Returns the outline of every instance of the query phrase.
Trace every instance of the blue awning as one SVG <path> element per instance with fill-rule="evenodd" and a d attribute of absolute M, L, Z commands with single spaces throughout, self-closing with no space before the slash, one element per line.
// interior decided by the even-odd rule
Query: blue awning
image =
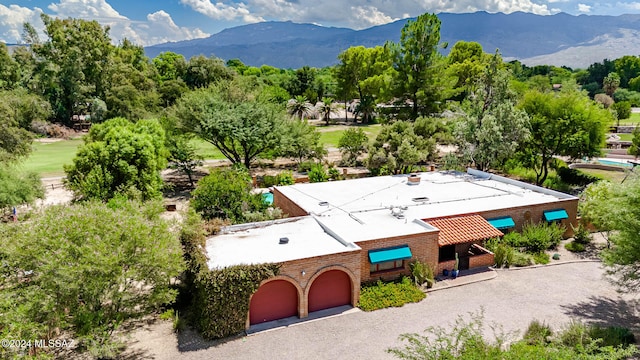
<path fill-rule="evenodd" d="M 507 216 L 503 217 L 490 219 L 486 219 L 491 225 L 497 229 L 507 229 L 515 227 L 515 224 L 511 216 Z"/>
<path fill-rule="evenodd" d="M 402 246 L 382 249 L 372 250 L 369 251 L 369 259 L 371 264 L 376 264 L 391 261 L 398 260 L 402 260 L 411 259 L 412 255 L 411 251 L 408 245 L 404 245 Z"/>
<path fill-rule="evenodd" d="M 569 218 L 567 212 L 563 209 L 555 209 L 557 210 L 544 211 L 544 216 L 545 220 L 549 222 L 559 220 L 565 219 Z"/>

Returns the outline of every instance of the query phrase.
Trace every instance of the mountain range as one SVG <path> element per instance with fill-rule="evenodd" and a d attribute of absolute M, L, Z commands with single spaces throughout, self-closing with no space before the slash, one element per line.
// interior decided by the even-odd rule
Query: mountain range
<path fill-rule="evenodd" d="M 640 14 L 613 16 L 575 16 L 564 13 L 544 16 L 520 12 L 509 14 L 478 12 L 460 14 L 445 13 L 437 14 L 441 21 L 441 41 L 448 43 L 450 48 L 458 41 L 475 41 L 481 44 L 485 52 L 493 53 L 497 48 L 505 60 L 517 59 L 530 66 L 537 65 L 567 66 L 573 68 L 585 68 L 604 59 L 615 59 L 625 55 L 640 55 Z M 337 54 L 350 47 L 361 45 L 368 47 L 382 45 L 387 41 L 397 42 L 407 18 L 387 24 L 360 30 L 287 22 L 263 22 L 230 28 L 206 38 L 160 44 L 146 47 L 145 52 L 150 58 L 168 50 L 181 54 L 188 58 L 196 55 L 215 56 L 225 60 L 237 58 L 251 66 L 271 65 L 280 68 L 298 68 L 303 66 L 322 67 L 337 64 Z"/>

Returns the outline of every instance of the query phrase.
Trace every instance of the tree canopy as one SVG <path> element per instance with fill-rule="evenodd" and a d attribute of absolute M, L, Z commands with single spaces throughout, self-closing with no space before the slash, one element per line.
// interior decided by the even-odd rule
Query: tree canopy
<path fill-rule="evenodd" d="M 529 115 L 531 127 L 530 131 L 531 136 L 523 148 L 524 158 L 528 166 L 534 169 L 536 173 L 536 184 L 542 184 L 548 175 L 549 165 L 554 156 L 565 156 L 575 159 L 599 155 L 603 144 L 606 124 L 613 122 L 611 113 L 595 104 L 585 95 L 575 90 L 568 89 L 557 93 L 543 93 L 536 91 L 527 92 L 522 100 L 521 107 Z"/>
<path fill-rule="evenodd" d="M 267 101 L 258 96 L 258 90 L 245 82 L 233 81 L 221 83 L 211 87 L 190 92 L 177 101 L 174 116 L 185 130 L 193 133 L 218 148 L 224 156 L 234 164 L 243 164 L 248 168 L 255 159 L 262 156 L 268 156 L 269 151 L 277 150 L 284 132 L 285 118 L 282 108 L 278 105 Z"/>
<path fill-rule="evenodd" d="M 0 281 L 0 337 L 16 339 L 54 339 L 58 331 L 69 333 L 80 343 L 79 349 L 86 348 L 97 358 L 113 358 L 117 348 L 111 335 L 128 319 L 140 317 L 174 301 L 177 293 L 171 286 L 173 278 L 178 276 L 183 269 L 182 250 L 176 233 L 172 232 L 169 224 L 158 216 L 164 210 L 160 203 L 141 204 L 120 200 L 107 203 L 91 202 L 71 205 L 46 207 L 27 222 L 0 224 L 0 238 L 12 240 L 4 242 L 0 252 L 2 263 Z M 0 350 L 0 355 L 26 356 L 30 348 L 4 348 Z"/>
<path fill-rule="evenodd" d="M 119 194 L 132 198 L 139 198 L 145 200 L 160 197 L 163 184 L 160 171 L 166 167 L 168 154 L 165 148 L 165 131 L 157 120 L 141 120 L 135 124 L 123 118 L 113 118 L 101 124 L 94 125 L 84 140 L 84 144 L 80 147 L 71 165 L 65 165 L 66 178 L 65 183 L 67 187 L 73 191 L 76 197 L 84 199 L 96 199 L 107 200 Z"/>

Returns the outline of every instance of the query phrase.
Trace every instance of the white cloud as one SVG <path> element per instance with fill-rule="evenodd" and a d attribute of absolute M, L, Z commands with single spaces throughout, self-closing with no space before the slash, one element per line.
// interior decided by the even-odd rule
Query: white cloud
<path fill-rule="evenodd" d="M 25 7 L 21 7 L 17 5 L 11 5 L 8 7 L 0 4 L 0 40 L 9 43 L 17 43 L 21 41 L 23 25 L 25 22 L 29 22 L 37 30 L 43 33 L 43 25 L 40 19 L 41 9 L 39 8 L 30 9 Z"/>
<path fill-rule="evenodd" d="M 205 37 L 210 35 L 197 28 L 178 27 L 169 14 L 162 10 L 147 15 L 146 21 L 134 21 L 122 15 L 105 0 L 61 0 L 57 3 L 49 4 L 50 15 L 54 17 L 65 18 L 71 17 L 98 21 L 101 25 L 110 27 L 109 33 L 115 42 L 127 38 L 137 44 L 146 46 L 163 42 L 183 40 Z M 21 39 L 22 26 L 23 22 L 29 22 L 43 35 L 43 25 L 39 17 L 42 12 L 39 8 L 31 9 L 14 5 L 7 7 L 0 4 L 0 39 L 10 42 L 17 42 Z"/>
<path fill-rule="evenodd" d="M 579 5 L 578 3 L 578 11 L 582 13 L 589 13 L 591 10 L 591 6 L 589 5 L 584 4 L 580 3 Z"/>
<path fill-rule="evenodd" d="M 615 6 L 619 8 L 623 8 L 631 10 L 636 11 L 640 10 L 640 2 L 628 2 L 630 3 L 624 2 L 618 2 Z"/>
<path fill-rule="evenodd" d="M 126 20 L 127 18 L 121 15 L 109 4 L 104 0 L 61 0 L 59 4 L 52 3 L 47 8 L 60 17 L 65 18 L 69 17 L 76 18 L 96 20 Z"/>
<path fill-rule="evenodd" d="M 223 19 L 228 21 L 240 19 L 246 23 L 251 23 L 265 21 L 262 17 L 251 14 L 245 3 L 239 3 L 235 6 L 229 5 L 219 2 L 214 4 L 209 0 L 179 0 L 183 4 L 189 6 L 194 10 L 213 19 L 219 20 Z"/>
<path fill-rule="evenodd" d="M 214 19 L 242 21 L 246 23 L 267 20 L 287 20 L 335 26 L 346 26 L 358 29 L 391 22 L 403 18 L 419 15 L 426 12 L 451 12 L 456 13 L 480 11 L 511 13 L 517 11 L 527 12 L 544 15 L 560 12 L 556 9 L 549 9 L 546 4 L 538 4 L 530 0 L 400 0 L 393 1 L 383 0 L 352 0 L 348 2 L 341 0 L 247 0 L 237 3 L 232 0 L 180 0 L 181 3 L 190 7 L 195 11 Z M 568 0 L 550 0 L 550 2 L 566 1 Z"/>

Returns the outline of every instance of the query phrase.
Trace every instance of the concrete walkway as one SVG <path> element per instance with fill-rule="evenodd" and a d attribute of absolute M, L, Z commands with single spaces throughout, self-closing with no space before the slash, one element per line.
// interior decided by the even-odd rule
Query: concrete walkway
<path fill-rule="evenodd" d="M 485 324 L 498 323 L 506 331 L 523 331 L 531 320 L 537 319 L 558 328 L 574 319 L 603 324 L 614 324 L 634 328 L 640 321 L 636 308 L 636 299 L 620 296 L 603 277 L 604 272 L 599 262 L 585 261 L 516 270 L 501 270 L 472 275 L 487 280 L 458 286 L 447 286 L 429 293 L 426 299 L 419 303 L 367 313 L 358 311 L 314 321 L 308 321 L 244 337 L 239 337 L 221 342 L 206 342 L 192 332 L 186 331 L 178 335 L 173 334 L 169 322 L 161 322 L 135 333 L 129 348 L 132 358 L 167 359 L 391 359 L 384 349 L 402 345 L 397 336 L 409 332 L 421 332 L 429 326 L 448 326 L 459 316 L 468 317 L 470 312 L 484 311 Z M 462 276 L 452 281 L 464 282 L 469 279 Z"/>

